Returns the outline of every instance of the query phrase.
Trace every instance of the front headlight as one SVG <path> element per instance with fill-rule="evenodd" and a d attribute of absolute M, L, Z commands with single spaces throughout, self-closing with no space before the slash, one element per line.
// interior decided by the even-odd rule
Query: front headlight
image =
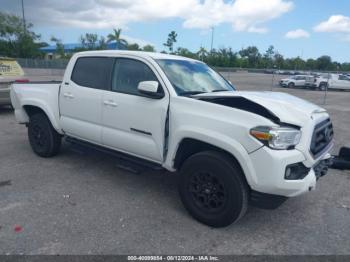
<path fill-rule="evenodd" d="M 300 142 L 301 135 L 301 131 L 293 128 L 285 127 L 272 127 L 260 126 L 254 128 L 250 130 L 250 134 L 257 139 L 266 145 L 273 149 L 283 150 L 284 149 L 291 149 Z"/>

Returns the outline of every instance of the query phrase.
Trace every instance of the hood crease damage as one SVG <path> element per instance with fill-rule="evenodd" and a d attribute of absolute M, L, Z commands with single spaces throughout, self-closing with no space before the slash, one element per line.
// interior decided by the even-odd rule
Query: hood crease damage
<path fill-rule="evenodd" d="M 253 113 L 259 115 L 268 119 L 277 124 L 281 124 L 281 122 L 279 118 L 269 110 L 266 108 L 246 98 L 238 96 L 234 97 L 200 97 L 196 96 L 198 99 L 204 101 L 213 103 L 238 109 Z"/>

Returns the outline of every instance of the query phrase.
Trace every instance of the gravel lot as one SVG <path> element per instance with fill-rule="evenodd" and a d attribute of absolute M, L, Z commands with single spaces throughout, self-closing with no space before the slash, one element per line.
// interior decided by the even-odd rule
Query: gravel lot
<path fill-rule="evenodd" d="M 327 176 L 319 180 L 316 190 L 305 195 L 290 199 L 281 207 L 272 211 L 250 208 L 245 216 L 239 223 L 226 228 L 214 229 L 198 223 L 187 214 L 179 199 L 176 186 L 177 180 L 176 175 L 165 172 L 148 171 L 137 174 L 123 170 L 117 160 L 98 152 L 87 152 L 65 145 L 59 156 L 49 159 L 42 159 L 33 154 L 28 144 L 25 127 L 17 124 L 10 109 L 1 108 L 0 116 L 0 254 L 151 254 L 330 254 L 350 254 L 350 171 L 331 170 Z M 336 137 L 336 152 L 340 146 L 350 142 L 350 92 L 329 92 L 325 107 L 329 110 L 335 127 Z M 228 76 L 236 87 L 241 90 L 271 90 L 271 75 L 253 74 L 238 72 Z M 319 104 L 323 104 L 323 93 L 316 91 L 282 89 L 275 86 L 274 91 L 287 92 Z"/>

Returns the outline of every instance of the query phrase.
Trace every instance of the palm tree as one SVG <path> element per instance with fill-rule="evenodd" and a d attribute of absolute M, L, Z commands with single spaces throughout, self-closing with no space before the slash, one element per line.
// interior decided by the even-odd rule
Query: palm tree
<path fill-rule="evenodd" d="M 109 43 L 115 41 L 116 43 L 116 50 L 120 44 L 125 46 L 126 48 L 128 44 L 128 42 L 124 39 L 120 38 L 121 33 L 122 29 L 118 28 L 119 29 L 113 29 L 113 33 L 109 34 L 107 37 L 108 40 L 106 41 Z"/>
<path fill-rule="evenodd" d="M 204 58 L 208 55 L 208 51 L 203 47 L 200 47 L 200 49 L 197 53 L 197 54 L 202 61 L 203 61 Z"/>

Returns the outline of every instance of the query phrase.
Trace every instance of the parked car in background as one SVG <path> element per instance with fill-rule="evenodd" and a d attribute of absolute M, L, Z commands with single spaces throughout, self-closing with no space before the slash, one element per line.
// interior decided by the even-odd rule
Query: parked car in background
<path fill-rule="evenodd" d="M 335 89 L 350 90 L 350 77 L 346 75 L 338 74 L 323 74 L 319 76 L 321 77 L 316 78 L 316 80 L 314 84 L 314 87 L 319 89 L 320 90 L 325 90 L 326 88 L 331 89 Z"/>
<path fill-rule="evenodd" d="M 295 87 L 313 86 L 315 81 L 315 78 L 311 75 L 297 75 L 282 79 L 281 79 L 279 83 L 282 87 L 294 88 Z"/>
<path fill-rule="evenodd" d="M 11 105 L 10 94 L 10 87 L 12 83 L 19 80 L 20 81 L 25 81 L 27 80 L 21 78 L 25 75 L 21 67 L 17 62 L 15 59 L 0 57 L 0 106 L 7 105 Z"/>
<path fill-rule="evenodd" d="M 333 125 L 325 109 L 296 97 L 284 93 L 236 91 L 232 85 L 203 62 L 183 57 L 149 52 L 121 51 L 91 51 L 74 54 L 68 65 L 62 82 L 14 84 L 10 92 L 17 122 L 27 125 L 29 142 L 34 152 L 41 157 L 51 157 L 59 153 L 62 137 L 71 142 L 99 149 L 140 164 L 179 172 L 179 191 L 182 202 L 192 216 L 203 223 L 216 227 L 226 226 L 240 219 L 246 211 L 248 203 L 265 208 L 276 208 L 288 198 L 303 194 L 315 188 L 317 179 L 326 174 L 333 141 Z"/>

